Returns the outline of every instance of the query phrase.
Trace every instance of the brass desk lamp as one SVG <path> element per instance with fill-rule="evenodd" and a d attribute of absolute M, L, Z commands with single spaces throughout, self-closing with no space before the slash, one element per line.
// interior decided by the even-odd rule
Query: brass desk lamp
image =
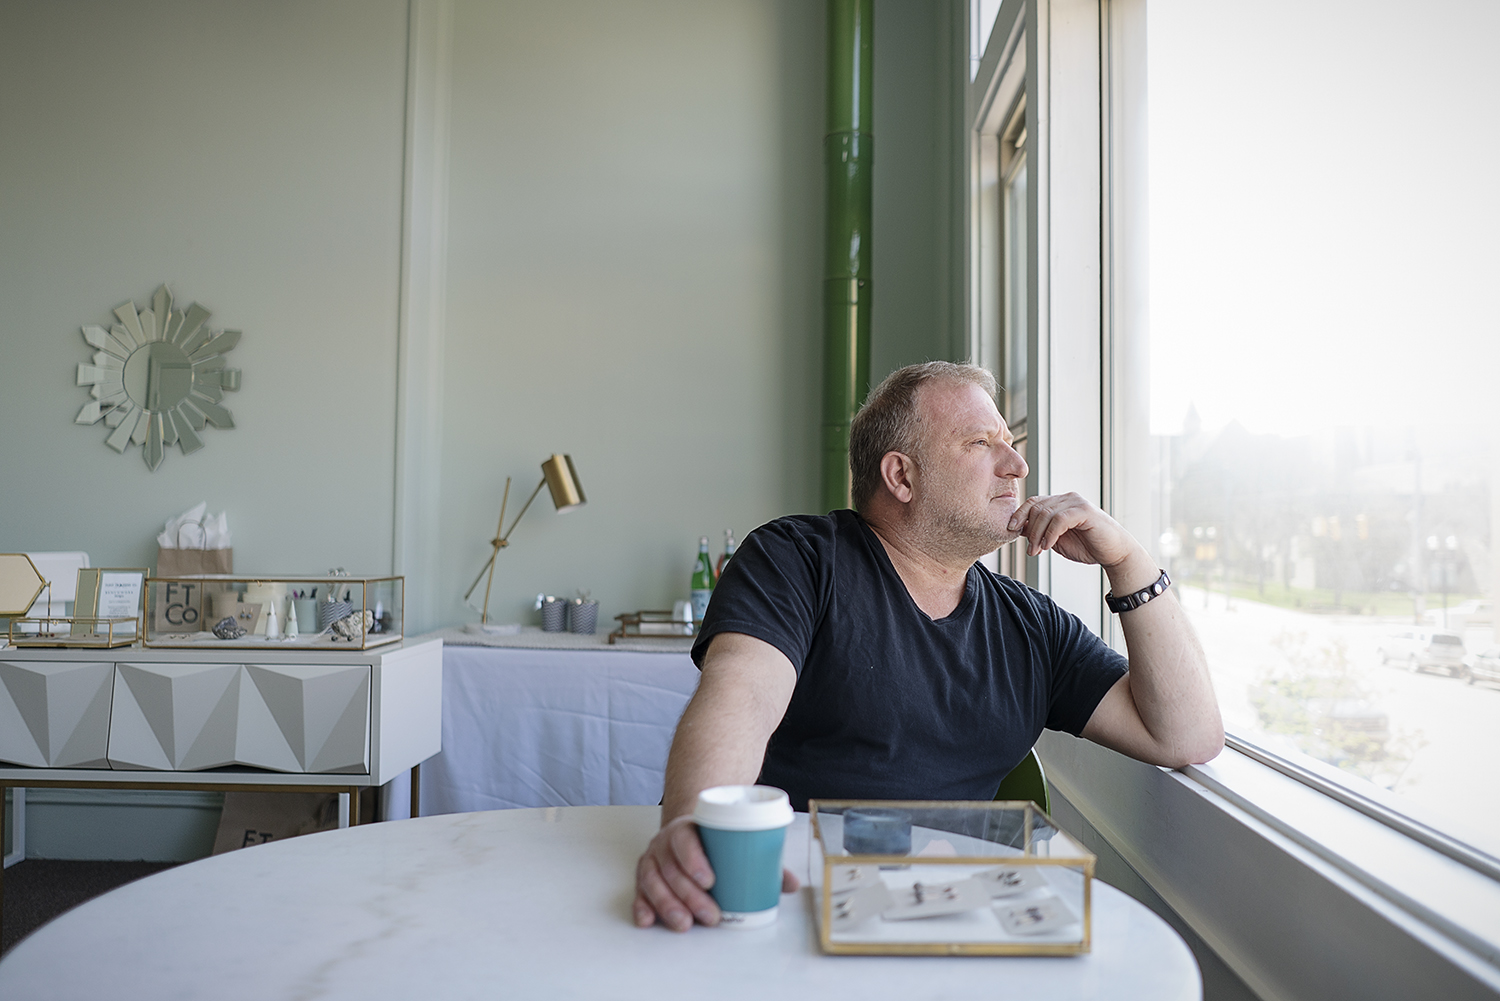
<path fill-rule="evenodd" d="M 495 562 L 499 552 L 508 545 L 509 536 L 544 485 L 548 487 L 557 512 L 562 513 L 583 505 L 586 501 L 570 455 L 554 454 L 540 466 L 544 475 L 508 529 L 502 532 L 511 479 L 507 477 L 503 497 L 496 537 L 491 540 L 492 554 L 464 597 L 466 603 L 479 583 L 488 573 L 481 623 L 488 624 L 488 606 Z"/>

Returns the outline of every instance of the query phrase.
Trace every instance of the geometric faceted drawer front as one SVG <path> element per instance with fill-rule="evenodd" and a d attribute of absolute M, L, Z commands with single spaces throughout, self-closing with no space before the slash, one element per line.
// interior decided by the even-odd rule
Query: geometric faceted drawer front
<path fill-rule="evenodd" d="M 108 741 L 109 768 L 188 771 L 239 765 L 285 772 L 364 774 L 369 772 L 370 667 L 362 665 L 346 667 L 120 663 L 116 666 Z"/>
<path fill-rule="evenodd" d="M 66 661 L 53 663 L 0 661 L 0 761 L 34 767 L 85 768 L 107 768 L 107 749 L 114 664 Z"/>

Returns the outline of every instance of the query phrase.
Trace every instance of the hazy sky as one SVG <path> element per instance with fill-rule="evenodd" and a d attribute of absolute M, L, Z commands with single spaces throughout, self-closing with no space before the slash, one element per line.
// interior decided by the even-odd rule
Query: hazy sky
<path fill-rule="evenodd" d="M 1398 422 L 1430 429 L 1500 427 L 1500 57 L 1500 1 L 1426 0 L 1420 4 L 1365 0 L 1150 0 L 1152 422 L 1155 433 L 1176 433 L 1191 400 L 1211 427 L 1236 417 L 1253 430 L 1288 434 L 1314 427 Z"/>

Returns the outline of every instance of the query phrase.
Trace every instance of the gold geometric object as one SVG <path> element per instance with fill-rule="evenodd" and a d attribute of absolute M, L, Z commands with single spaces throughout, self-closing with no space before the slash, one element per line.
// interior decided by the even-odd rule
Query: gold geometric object
<path fill-rule="evenodd" d="M 553 453 L 542 465 L 543 477 L 511 524 L 510 529 L 502 532 L 511 479 L 507 477 L 503 495 L 496 535 L 491 541 L 492 554 L 464 596 L 466 602 L 482 579 L 488 574 L 481 624 L 488 623 L 488 608 L 495 561 L 499 551 L 508 545 L 508 538 L 543 486 L 547 486 L 558 514 L 567 512 L 587 502 L 570 455 Z"/>
<path fill-rule="evenodd" d="M 25 553 L 0 554 L 0 617 L 8 618 L 25 616 L 48 583 L 42 576 L 29 557 Z"/>
<path fill-rule="evenodd" d="M 184 311 L 174 310 L 171 291 L 163 284 L 153 295 L 150 308 L 138 310 L 131 300 L 113 310 L 119 323 L 108 328 L 86 324 L 81 331 L 88 344 L 97 349 L 90 364 L 78 365 L 77 386 L 89 386 L 92 400 L 79 411 L 74 423 L 91 426 L 102 419 L 113 430 L 106 439 L 107 446 L 122 453 L 133 444 L 142 446 L 147 467 L 153 471 L 161 464 L 167 447 L 178 444 L 185 455 L 197 450 L 204 444 L 198 433 L 208 424 L 221 429 L 234 428 L 233 416 L 221 403 L 224 392 L 240 389 L 241 371 L 225 367 L 223 355 L 236 346 L 242 333 L 232 330 L 213 331 L 205 325 L 210 312 L 195 302 Z"/>

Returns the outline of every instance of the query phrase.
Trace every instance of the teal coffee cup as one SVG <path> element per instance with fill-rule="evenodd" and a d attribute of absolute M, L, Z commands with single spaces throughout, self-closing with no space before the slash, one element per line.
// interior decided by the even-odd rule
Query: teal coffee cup
<path fill-rule="evenodd" d="M 786 829 L 794 818 L 786 792 L 767 785 L 716 786 L 700 793 L 693 817 L 707 856 L 716 876 L 711 892 L 721 911 L 721 927 L 752 928 L 772 924 L 776 919 L 781 891 L 782 851 Z"/>

